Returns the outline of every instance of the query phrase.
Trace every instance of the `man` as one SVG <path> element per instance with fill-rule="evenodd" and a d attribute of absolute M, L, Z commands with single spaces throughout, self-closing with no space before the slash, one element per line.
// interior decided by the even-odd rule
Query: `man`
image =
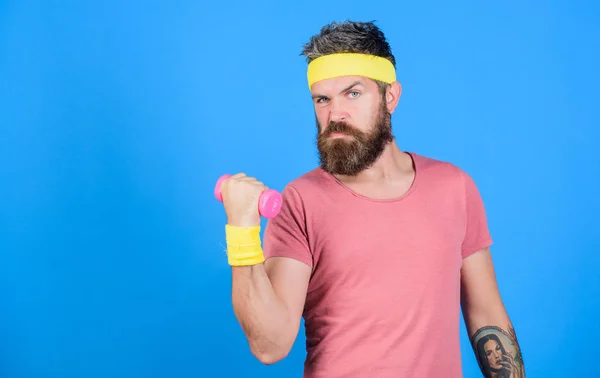
<path fill-rule="evenodd" d="M 395 61 L 384 35 L 373 23 L 345 22 L 327 25 L 303 47 L 308 61 L 308 79 L 317 121 L 317 145 L 321 165 L 289 183 L 282 192 L 283 204 L 278 216 L 268 221 L 261 247 L 258 198 L 266 188 L 261 182 L 242 173 L 233 176 L 223 183 L 222 192 L 228 223 L 226 227 L 229 262 L 232 266 L 232 298 L 235 313 L 247 337 L 251 352 L 266 365 L 276 363 L 288 354 L 298 334 L 301 318 L 305 319 L 307 356 L 304 368 L 304 377 L 434 377 L 454 378 L 462 376 L 459 335 L 460 305 L 477 359 L 485 376 L 524 378 L 523 362 L 516 336 L 499 294 L 489 248 L 492 243 L 481 198 L 471 177 L 454 165 L 400 150 L 391 132 L 391 115 L 396 109 L 402 88 L 396 80 Z"/>

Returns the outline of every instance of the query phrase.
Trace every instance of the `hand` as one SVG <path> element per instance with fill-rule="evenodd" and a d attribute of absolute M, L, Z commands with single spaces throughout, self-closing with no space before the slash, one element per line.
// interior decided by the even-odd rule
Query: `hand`
<path fill-rule="evenodd" d="M 248 177 L 243 173 L 238 173 L 223 181 L 221 185 L 221 191 L 225 210 L 229 225 L 240 227 L 250 227 L 260 225 L 260 214 L 258 208 L 258 203 L 261 193 L 268 189 L 263 183 L 252 177 Z"/>
<path fill-rule="evenodd" d="M 520 370 L 519 369 L 516 365 L 514 359 L 510 353 L 506 353 L 504 354 L 503 355 L 503 360 L 500 364 L 504 367 L 503 368 L 509 371 L 509 377 L 512 378 L 521 378 Z"/>

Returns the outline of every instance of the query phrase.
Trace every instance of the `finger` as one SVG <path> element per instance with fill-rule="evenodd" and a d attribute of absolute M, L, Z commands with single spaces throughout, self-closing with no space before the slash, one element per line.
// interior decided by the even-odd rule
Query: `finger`
<path fill-rule="evenodd" d="M 245 174 L 243 173 L 239 173 L 232 175 L 223 180 L 221 185 L 223 186 L 221 187 L 226 187 L 230 181 L 237 181 L 241 179 L 239 178 L 245 177 Z"/>
<path fill-rule="evenodd" d="M 263 183 L 259 181 L 257 181 L 253 184 L 258 188 L 259 188 L 263 191 L 269 190 L 268 189 L 268 187 Z"/>
<path fill-rule="evenodd" d="M 234 178 L 230 178 L 230 182 L 249 184 L 252 184 L 255 180 L 254 178 L 245 176 L 241 176 L 243 177 Z"/>

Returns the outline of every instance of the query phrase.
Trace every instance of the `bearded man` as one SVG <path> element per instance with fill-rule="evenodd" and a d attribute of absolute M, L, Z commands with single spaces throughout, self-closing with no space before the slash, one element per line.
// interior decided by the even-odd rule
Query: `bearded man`
<path fill-rule="evenodd" d="M 290 182 L 282 192 L 283 201 L 279 214 L 268 221 L 262 243 L 260 239 L 260 218 L 257 201 L 267 187 L 255 178 L 239 173 L 224 181 L 222 186 L 223 200 L 227 216 L 228 261 L 232 268 L 232 298 L 234 310 L 248 340 L 251 352 L 264 364 L 273 364 L 287 356 L 296 340 L 302 317 L 305 321 L 307 355 L 304 368 L 304 378 L 371 377 L 462 378 L 459 332 L 461 307 L 472 346 L 481 345 L 478 340 L 493 335 L 502 342 L 505 359 L 498 357 L 496 363 L 520 378 L 524 377 L 523 362 L 514 330 L 498 291 L 490 250 L 492 242 L 482 199 L 472 178 L 456 165 L 400 149 L 392 132 L 391 118 L 401 96 L 401 84 L 396 80 L 395 59 L 383 33 L 371 22 L 348 22 L 328 24 L 304 46 L 303 53 L 308 62 L 307 78 L 316 116 L 319 166 Z M 488 349 L 473 347 L 483 372 L 487 374 Z"/>

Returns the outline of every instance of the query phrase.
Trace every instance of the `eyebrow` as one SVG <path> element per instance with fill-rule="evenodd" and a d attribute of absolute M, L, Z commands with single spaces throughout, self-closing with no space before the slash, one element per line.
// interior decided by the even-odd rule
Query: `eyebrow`
<path fill-rule="evenodd" d="M 345 92 L 358 85 L 362 85 L 362 82 L 359 80 L 357 80 L 350 85 L 340 91 L 339 93 L 341 93 Z M 311 96 L 314 99 L 326 97 L 326 96 L 318 94 L 315 94 Z"/>

